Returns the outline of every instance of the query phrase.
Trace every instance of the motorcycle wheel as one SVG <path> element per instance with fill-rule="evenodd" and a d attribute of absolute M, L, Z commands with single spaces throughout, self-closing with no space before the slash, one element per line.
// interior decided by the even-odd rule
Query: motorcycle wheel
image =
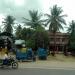
<path fill-rule="evenodd" d="M 3 64 L 2 66 L 1 64 L 0 68 L 4 68 Z"/>
<path fill-rule="evenodd" d="M 18 63 L 17 62 L 13 62 L 12 64 L 12 68 L 15 69 L 19 68 L 18 67 Z"/>

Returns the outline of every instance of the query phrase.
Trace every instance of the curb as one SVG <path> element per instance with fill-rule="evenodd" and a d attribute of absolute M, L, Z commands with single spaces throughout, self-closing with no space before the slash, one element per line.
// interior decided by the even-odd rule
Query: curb
<path fill-rule="evenodd" d="M 75 68 L 69 67 L 18 67 L 21 69 L 53 69 L 58 70 L 56 69 L 60 70 L 58 69 L 63 70 L 75 70 Z"/>

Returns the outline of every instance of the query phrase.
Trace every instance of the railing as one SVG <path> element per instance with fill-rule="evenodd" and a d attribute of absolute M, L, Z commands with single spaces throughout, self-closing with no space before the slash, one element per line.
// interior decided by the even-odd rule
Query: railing
<path fill-rule="evenodd" d="M 68 42 L 56 42 L 57 45 L 58 44 L 68 44 Z M 55 42 L 51 41 L 53 42 L 50 42 L 50 44 L 54 44 Z"/>

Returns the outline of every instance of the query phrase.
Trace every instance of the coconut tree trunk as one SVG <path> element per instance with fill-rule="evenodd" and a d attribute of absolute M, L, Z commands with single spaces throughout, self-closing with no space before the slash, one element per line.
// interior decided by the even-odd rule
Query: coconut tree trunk
<path fill-rule="evenodd" d="M 55 56 L 56 44 L 56 33 L 52 33 L 54 34 L 54 45 L 52 53 L 52 56 Z"/>
<path fill-rule="evenodd" d="M 53 52 L 55 56 L 56 46 L 56 33 L 54 33 L 54 51 Z"/>

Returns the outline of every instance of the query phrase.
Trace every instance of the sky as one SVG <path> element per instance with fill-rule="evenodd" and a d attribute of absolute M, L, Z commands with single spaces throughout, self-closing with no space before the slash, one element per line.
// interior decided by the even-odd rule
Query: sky
<path fill-rule="evenodd" d="M 67 14 L 68 18 L 67 16 L 65 19 L 67 23 L 67 25 L 63 27 L 65 27 L 64 33 L 65 32 L 67 27 L 70 21 L 71 23 L 71 20 L 75 20 L 75 8 L 74 10 L 75 4 L 75 0 L 0 0 L 0 25 L 2 25 L 3 18 L 5 18 L 5 16 L 10 15 L 14 16 L 15 17 L 17 22 L 21 22 L 22 24 L 23 20 L 22 17 L 29 18 L 29 14 L 28 11 L 30 10 L 34 10 L 32 9 L 37 10 L 43 14 L 48 13 L 50 13 L 50 8 L 54 6 L 53 5 L 57 4 L 59 6 L 57 7 L 62 7 L 63 11 L 63 14 Z"/>

